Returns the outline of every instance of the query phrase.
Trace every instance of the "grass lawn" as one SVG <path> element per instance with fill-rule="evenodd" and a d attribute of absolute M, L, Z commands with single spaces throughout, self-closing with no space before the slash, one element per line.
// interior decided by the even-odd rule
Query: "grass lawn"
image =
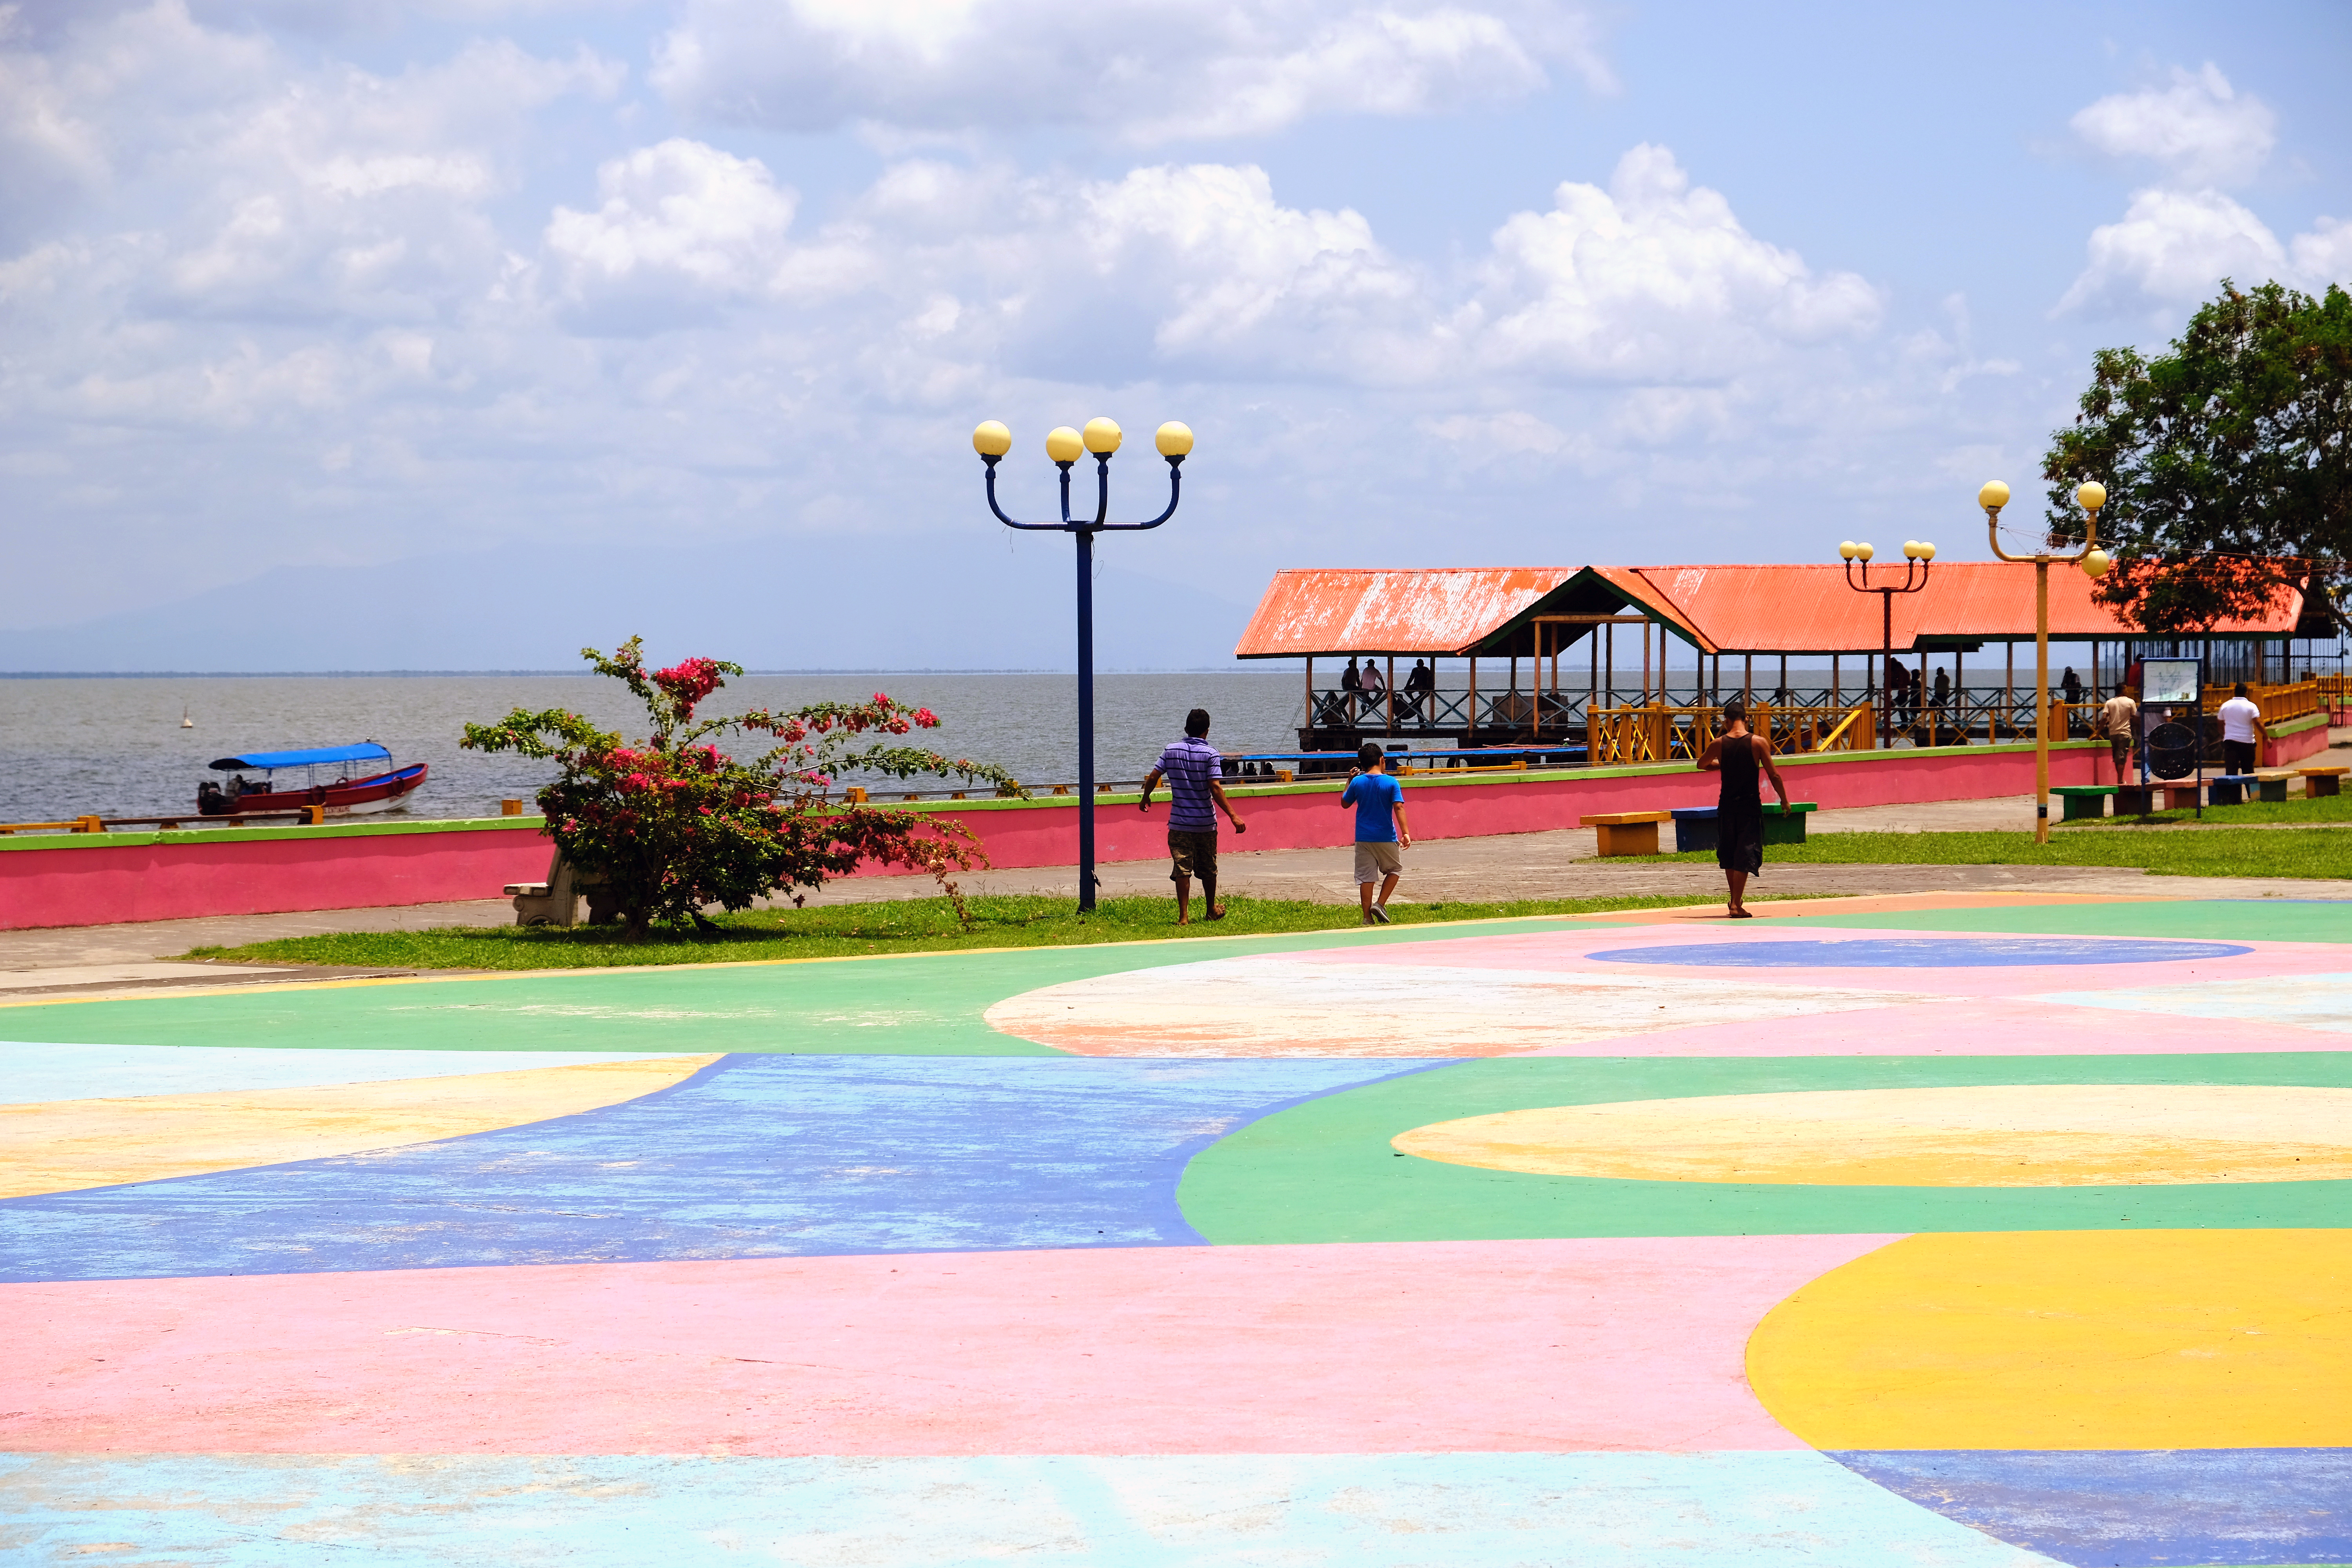
<path fill-rule="evenodd" d="M 657 928 L 641 946 L 620 942 L 615 927 L 454 927 L 418 931 L 328 934 L 194 950 L 186 957 L 244 962 L 415 968 L 520 970 L 816 958 L 969 949 L 1081 944 L 1356 929 L 1361 919 L 1355 905 L 1230 897 L 1224 921 L 1201 921 L 1177 928 L 1172 898 L 1105 898 L 1091 916 L 1080 918 L 1071 898 L 1030 895 L 968 899 L 975 928 L 964 932 L 943 897 L 720 915 L 714 933 L 678 933 Z M 1398 904 L 1391 913 L 1396 925 L 1668 907 L 1717 901 L 1684 895 L 1475 903 Z"/>
<path fill-rule="evenodd" d="M 2212 825 L 2251 824 L 2311 825 L 2352 822 L 2352 794 L 2314 798 L 2292 798 L 2283 803 L 2247 802 L 2239 805 L 2206 806 L 2201 822 Z M 2068 828 L 2099 826 L 2130 826 L 2142 824 L 2196 823 L 2200 820 L 2192 809 L 2160 811 L 2146 816 L 2107 816 L 2065 825 Z"/>
<path fill-rule="evenodd" d="M 2048 846 L 2036 846 L 2030 832 L 1822 833 L 1802 845 L 1767 846 L 1767 864 L 1983 864 L 2142 868 L 2155 875 L 2220 877 L 2328 879 L 2352 879 L 2352 831 L 2293 832 L 2261 828 L 2120 832 L 2090 832 L 2087 824 L 2054 835 Z M 1656 857 L 1661 860 L 1712 862 L 1713 851 Z"/>

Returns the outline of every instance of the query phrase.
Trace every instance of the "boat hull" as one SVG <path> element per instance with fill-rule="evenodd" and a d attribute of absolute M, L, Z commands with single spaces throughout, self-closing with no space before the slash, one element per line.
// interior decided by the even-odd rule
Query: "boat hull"
<path fill-rule="evenodd" d="M 430 765 L 420 762 L 389 773 L 306 788 L 248 794 L 226 801 L 227 810 L 217 815 L 235 816 L 257 812 L 289 811 L 314 805 L 323 806 L 328 816 L 342 816 L 387 809 L 401 803 L 425 783 Z"/>

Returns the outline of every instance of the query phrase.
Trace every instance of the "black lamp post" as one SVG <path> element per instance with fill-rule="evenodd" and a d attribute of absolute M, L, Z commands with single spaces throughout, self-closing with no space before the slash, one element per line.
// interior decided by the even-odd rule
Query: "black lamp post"
<path fill-rule="evenodd" d="M 1934 544 L 1911 540 L 1903 546 L 1906 563 L 1904 581 L 1898 584 L 1872 584 L 1869 581 L 1869 564 L 1874 552 L 1871 543 L 1847 541 L 1840 545 L 1840 554 L 1844 562 L 1847 585 L 1858 592 L 1877 594 L 1882 596 L 1883 649 L 1880 678 L 1881 749 L 1892 749 L 1893 689 L 1889 679 L 1892 664 L 1891 606 L 1895 595 L 1919 592 L 1927 585 L 1929 565 L 1936 552 Z M 1856 581 L 1855 565 L 1860 563 L 1860 580 Z"/>
<path fill-rule="evenodd" d="M 984 463 L 986 493 L 992 512 L 1007 527 L 1027 531 L 1065 531 L 1074 535 L 1076 544 L 1077 691 L 1079 773 L 1079 911 L 1087 912 L 1096 908 L 1095 841 L 1096 796 L 1094 743 L 1092 582 L 1095 536 L 1102 531 L 1152 530 L 1168 521 L 1179 506 L 1181 464 L 1192 447 L 1192 433 L 1182 423 L 1164 423 L 1156 433 L 1156 447 L 1170 466 L 1171 491 L 1167 506 L 1158 517 L 1141 523 L 1108 522 L 1108 463 L 1123 440 L 1119 426 L 1108 418 L 1091 419 L 1082 433 L 1064 426 L 1048 433 L 1047 454 L 1060 470 L 1061 522 L 1024 523 L 1007 516 L 995 496 L 996 464 L 1012 447 L 1010 429 L 999 421 L 985 421 L 975 429 L 971 443 Z M 1093 520 L 1071 518 L 1071 468 L 1088 451 L 1097 459 L 1098 507 Z"/>

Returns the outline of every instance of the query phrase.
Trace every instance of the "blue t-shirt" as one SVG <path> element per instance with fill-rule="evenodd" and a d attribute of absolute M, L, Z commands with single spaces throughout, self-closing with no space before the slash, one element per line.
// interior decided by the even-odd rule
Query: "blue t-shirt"
<path fill-rule="evenodd" d="M 1356 842 L 1397 842 L 1392 809 L 1402 804 L 1402 791 L 1400 781 L 1384 773 L 1360 773 L 1349 781 L 1343 793 L 1342 805 L 1353 803 L 1357 809 Z"/>

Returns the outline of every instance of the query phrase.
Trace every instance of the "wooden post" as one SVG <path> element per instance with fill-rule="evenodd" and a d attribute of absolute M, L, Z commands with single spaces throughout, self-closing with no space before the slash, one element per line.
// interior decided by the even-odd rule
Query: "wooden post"
<path fill-rule="evenodd" d="M 1606 653 L 1603 674 L 1604 678 L 1601 689 L 1603 704 L 1613 707 L 1613 646 L 1614 626 L 1613 621 L 1605 627 Z"/>
<path fill-rule="evenodd" d="M 1642 700 L 1644 707 L 1651 703 L 1651 670 L 1650 624 L 1645 617 L 1641 625 L 1642 641 Z"/>
<path fill-rule="evenodd" d="M 1391 735 L 1396 732 L 1395 709 L 1395 659 L 1393 654 L 1386 658 L 1387 680 L 1386 685 L 1386 729 Z"/>
<path fill-rule="evenodd" d="M 1842 710 L 1841 682 L 1840 676 L 1840 656 L 1832 652 L 1832 658 L 1831 707 L 1833 710 Z"/>
<path fill-rule="evenodd" d="M 1959 721 L 1960 739 L 1965 743 L 1970 731 L 1966 718 L 1967 709 L 1964 677 L 1964 651 L 1956 647 L 1954 653 L 1954 676 L 1953 682 L 1955 716 Z"/>
<path fill-rule="evenodd" d="M 1753 655 L 1750 653 L 1744 656 L 1743 695 L 1743 705 L 1753 705 Z"/>
<path fill-rule="evenodd" d="M 1589 655 L 1590 662 L 1588 699 L 1585 710 L 1587 767 L 1599 766 L 1599 741 L 1596 718 L 1601 700 L 1601 648 L 1604 628 L 1593 627 L 1589 636 Z"/>
<path fill-rule="evenodd" d="M 1306 692 L 1305 726 L 1310 734 L 1316 730 L 1315 692 L 1313 676 L 1313 656 L 1307 656 L 1305 674 Z"/>
<path fill-rule="evenodd" d="M 1468 695 L 1465 732 L 1463 743 L 1465 747 L 1475 747 L 1476 743 L 1477 703 L 1477 657 L 1474 648 L 1469 657 Z"/>

